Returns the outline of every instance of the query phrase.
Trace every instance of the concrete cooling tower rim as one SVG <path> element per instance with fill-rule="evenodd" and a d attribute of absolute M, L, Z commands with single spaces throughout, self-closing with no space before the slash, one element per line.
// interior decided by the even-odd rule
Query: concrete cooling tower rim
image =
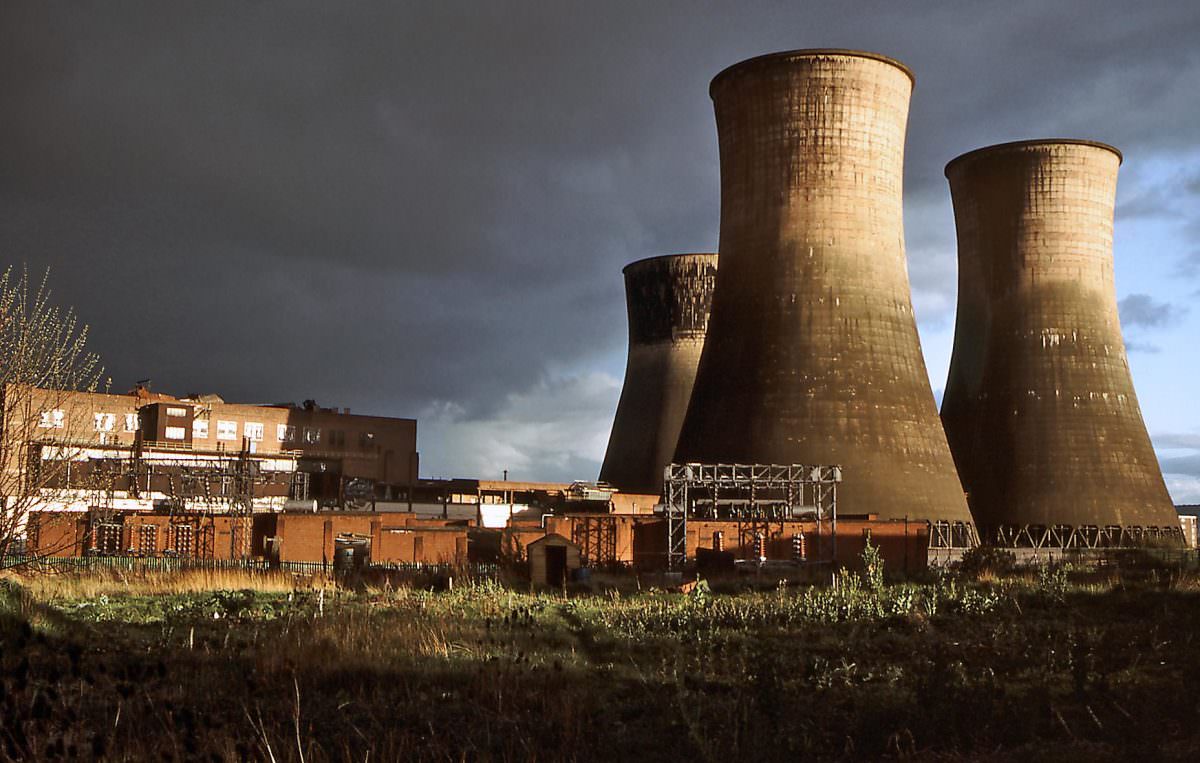
<path fill-rule="evenodd" d="M 682 253 L 658 255 L 644 258 L 630 262 L 622 268 L 622 273 L 624 274 L 643 265 L 654 261 L 678 258 L 709 257 L 715 257 L 719 254 L 715 252 L 691 252 L 689 253 Z"/>
<path fill-rule="evenodd" d="M 948 179 L 951 168 L 958 163 L 979 158 L 984 155 L 1022 149 L 1028 147 L 1066 145 L 1074 145 L 1091 147 L 1110 151 L 1116 155 L 1119 162 L 1123 162 L 1123 153 L 1114 146 L 1101 142 L 1083 139 L 1056 138 L 1054 139 L 1037 139 L 1008 142 L 984 147 L 967 152 L 949 161 L 945 166 L 944 173 Z"/>
<path fill-rule="evenodd" d="M 829 48 L 831 49 L 802 49 L 770 53 L 750 58 L 732 65 L 720 71 L 711 81 L 709 91 L 711 98 L 720 80 L 732 73 L 775 63 L 780 61 L 826 57 L 847 57 L 871 59 L 892 65 L 905 73 L 915 86 L 915 75 L 909 67 L 896 59 L 880 54 L 861 50 Z"/>

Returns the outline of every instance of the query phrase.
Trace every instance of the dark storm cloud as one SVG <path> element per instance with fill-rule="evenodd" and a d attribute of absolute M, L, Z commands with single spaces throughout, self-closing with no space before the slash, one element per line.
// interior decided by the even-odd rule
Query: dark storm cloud
<path fill-rule="evenodd" d="M 95 343 L 119 388 L 144 375 L 171 392 L 218 390 L 231 399 L 272 401 L 307 397 L 398 416 L 434 410 L 457 422 L 509 422 L 539 408 L 533 398 L 565 386 L 597 397 L 579 404 L 588 411 L 616 404 L 612 385 L 554 381 L 599 368 L 619 378 L 625 331 L 620 266 L 643 255 L 715 248 L 719 202 L 716 142 L 707 87 L 711 75 L 736 60 L 772 50 L 833 45 L 876 50 L 905 60 L 917 73 L 907 157 L 906 220 L 914 294 L 923 323 L 944 326 L 954 307 L 954 234 L 942 166 L 956 154 L 996 141 L 1063 135 L 1110 141 L 1126 151 L 1126 166 L 1200 145 L 1196 5 L 1188 1 L 1129 10 L 1125 3 L 644 3 L 136 2 L 56 3 L 39 0 L 0 5 L 0 241 L 5 261 L 52 267 L 56 294 L 93 324 Z M 579 453 L 560 454 L 550 470 L 580 469 Z"/>

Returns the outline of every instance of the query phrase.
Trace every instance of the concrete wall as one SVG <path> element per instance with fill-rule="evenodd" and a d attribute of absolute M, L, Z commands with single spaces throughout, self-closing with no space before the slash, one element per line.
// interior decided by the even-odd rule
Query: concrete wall
<path fill-rule="evenodd" d="M 975 517 L 986 541 L 1004 529 L 1030 525 L 1178 527 L 1178 521 L 1142 418 L 1128 364 L 1118 316 L 1112 257 L 1113 213 L 1120 154 L 1103 144 L 1066 141 L 1031 141 L 983 148 L 955 159 L 945 168 L 953 197 L 959 249 L 959 301 L 953 358 L 941 413 Z"/>
<path fill-rule="evenodd" d="M 969 522 L 971 518 L 936 409 L 913 314 L 903 240 L 902 188 L 904 143 L 912 78 L 903 65 L 876 55 L 842 51 L 798 51 L 753 58 L 724 70 L 710 84 L 719 137 L 721 176 L 720 261 L 707 337 L 674 460 L 707 463 L 841 464 L 845 479 L 839 487 L 839 508 L 845 513 Z"/>
<path fill-rule="evenodd" d="M 624 267 L 629 328 L 629 349 L 622 391 L 599 479 L 623 491 L 658 494 L 662 488 L 664 467 L 671 461 L 690 396 L 706 332 L 718 259 L 716 254 L 690 254 L 649 258 Z"/>

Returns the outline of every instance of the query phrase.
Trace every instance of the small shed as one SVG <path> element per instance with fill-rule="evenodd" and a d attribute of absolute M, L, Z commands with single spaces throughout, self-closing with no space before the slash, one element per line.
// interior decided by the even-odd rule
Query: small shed
<path fill-rule="evenodd" d="M 562 587 L 571 577 L 573 572 L 582 566 L 580 547 L 561 535 L 554 533 L 548 533 L 543 537 L 529 543 L 526 548 L 528 558 L 531 584 L 536 585 Z"/>

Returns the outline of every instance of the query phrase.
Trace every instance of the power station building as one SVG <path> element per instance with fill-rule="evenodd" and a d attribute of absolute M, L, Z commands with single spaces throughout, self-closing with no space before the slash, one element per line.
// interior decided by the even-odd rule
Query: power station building
<path fill-rule="evenodd" d="M 244 512 L 280 510 L 291 499 L 335 505 L 405 498 L 417 480 L 416 420 L 351 414 L 348 409 L 321 408 L 310 401 L 301 405 L 257 405 L 228 403 L 214 395 L 172 397 L 140 387 L 127 394 L 67 392 L 10 385 L 4 390 L 6 443 L 3 487 L 16 490 L 20 478 L 42 480 L 32 487 L 44 491 L 44 500 L 35 509 L 87 511 L 102 507 L 110 511 L 171 509 L 219 512 L 233 508 Z"/>
<path fill-rule="evenodd" d="M 705 337 L 718 263 L 717 254 L 680 254 L 645 259 L 627 265 L 623 271 L 625 279 L 629 334 L 628 358 L 622 391 L 599 479 L 627 493 L 658 495 L 662 490 L 664 468 L 672 459 L 690 396 Z"/>
<path fill-rule="evenodd" d="M 974 532 L 928 379 L 912 307 L 903 240 L 902 187 L 904 141 L 913 76 L 903 64 L 877 54 L 841 50 L 803 50 L 756 57 L 723 70 L 710 84 L 719 137 L 721 178 L 720 257 L 707 336 L 674 458 L 675 462 L 840 465 L 846 478 L 837 497 L 843 514 L 954 523 L 965 546 L 974 544 Z"/>
<path fill-rule="evenodd" d="M 904 244 L 902 197 L 904 147 L 913 75 L 902 63 L 874 53 L 825 49 L 774 53 L 734 64 L 711 80 L 722 172 L 719 253 L 675 254 L 639 260 L 624 267 L 630 343 L 623 386 L 598 484 L 419 479 L 415 420 L 356 415 L 315 405 L 234 405 L 214 396 L 171 397 L 139 387 L 127 396 L 5 387 L 4 438 L 18 446 L 0 452 L 4 476 L 31 475 L 39 500 L 29 507 L 29 546 L 38 555 L 162 556 L 325 564 L 344 555 L 381 564 L 419 565 L 528 558 L 533 578 L 559 585 L 579 565 L 681 570 L 689 563 L 715 571 L 789 563 L 808 571 L 847 564 L 870 542 L 906 573 L 953 560 L 979 542 L 1031 548 L 1084 548 L 1183 543 L 1183 536 L 1140 413 L 1118 320 L 1112 261 L 1113 208 L 1120 153 L 1109 145 L 1077 140 L 1023 141 L 971 151 L 946 165 L 958 231 L 959 301 L 952 362 L 940 417 L 929 382 L 913 310 Z"/>
<path fill-rule="evenodd" d="M 959 251 L 959 298 L 953 355 L 941 413 L 975 519 L 986 540 L 1004 545 L 1082 547 L 1140 544 L 1159 538 L 1181 543 L 1180 523 L 1169 496 L 1135 395 L 1118 316 L 1112 257 L 1114 200 L 1121 154 L 1109 145 L 1079 140 L 1039 140 L 1004 144 L 976 150 L 952 160 L 945 169 L 953 199 Z"/>

